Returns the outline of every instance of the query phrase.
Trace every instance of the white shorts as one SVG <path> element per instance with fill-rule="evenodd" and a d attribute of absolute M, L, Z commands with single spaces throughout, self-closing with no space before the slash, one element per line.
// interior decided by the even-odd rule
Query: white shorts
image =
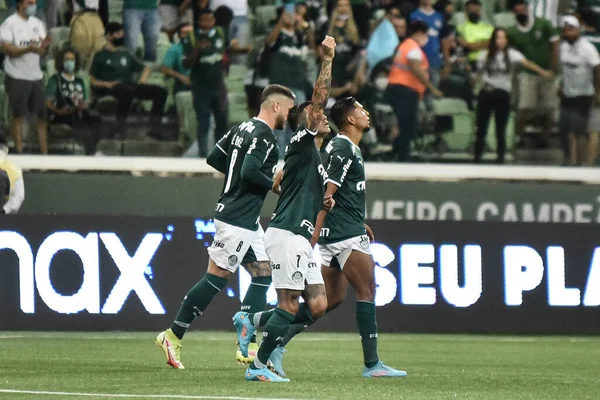
<path fill-rule="evenodd" d="M 285 289 L 303 291 L 306 285 L 324 284 L 323 278 L 321 274 L 320 266 L 316 262 L 310 242 L 304 237 L 285 230 L 271 227 L 267 229 L 265 236 L 266 251 L 271 263 L 273 284 L 276 289 Z"/>
<path fill-rule="evenodd" d="M 207 249 L 210 257 L 219 268 L 235 273 L 249 248 L 251 247 L 255 254 L 257 261 L 268 261 L 264 246 L 264 232 L 262 226 L 259 224 L 258 230 L 254 231 L 231 225 L 215 219 L 215 225 L 216 231 L 212 245 Z"/>
<path fill-rule="evenodd" d="M 322 265 L 329 267 L 331 266 L 331 262 L 334 257 L 336 258 L 341 268 L 343 268 L 353 250 L 359 251 L 368 255 L 372 255 L 370 247 L 370 241 L 367 235 L 355 237 L 339 242 L 323 245 L 319 245 L 319 249 Z"/>

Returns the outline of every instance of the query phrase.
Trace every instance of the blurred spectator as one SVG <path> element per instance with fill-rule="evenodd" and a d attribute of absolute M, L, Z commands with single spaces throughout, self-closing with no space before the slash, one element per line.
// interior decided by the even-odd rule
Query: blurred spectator
<path fill-rule="evenodd" d="M 473 69 L 465 56 L 463 48 L 459 45 L 456 36 L 456 32 L 453 32 L 444 40 L 443 55 L 444 64 L 441 72 L 440 89 L 446 97 L 462 99 L 466 102 L 469 109 L 473 110 L 473 81 L 471 72 Z"/>
<path fill-rule="evenodd" d="M 560 0 L 528 0 L 530 8 L 531 15 L 548 20 L 555 28 L 557 25 L 558 19 L 558 8 Z"/>
<path fill-rule="evenodd" d="M 203 10 L 200 15 L 198 23 L 198 29 L 189 33 L 182 41 L 185 56 L 184 67 L 191 69 L 191 77 L 193 101 L 198 123 L 197 130 L 199 157 L 206 157 L 208 150 L 208 138 L 211 113 L 215 116 L 215 134 L 216 140 L 220 139 L 226 132 L 228 128 L 228 100 L 223 71 L 223 55 L 227 49 L 226 36 L 220 27 L 215 27 L 215 19 L 213 13 L 209 10 Z"/>
<path fill-rule="evenodd" d="M 548 20 L 531 16 L 526 0 L 514 0 L 513 9 L 517 22 L 515 26 L 507 29 L 510 46 L 522 53 L 525 57 L 545 69 L 550 69 L 556 73 L 558 65 L 559 36 Z M 546 94 L 556 92 L 556 85 L 555 81 L 535 75 L 527 71 L 518 74 L 519 100 L 519 112 L 517 122 L 517 134 L 520 139 L 519 145 L 523 146 L 523 136 L 527 122 L 539 105 L 543 114 L 543 128 L 540 146 L 547 146 L 546 136 L 550 133 L 553 123 L 553 113 L 557 106 L 556 101 L 556 96 L 550 96 Z"/>
<path fill-rule="evenodd" d="M 205 10 L 210 9 L 210 0 L 188 0 L 192 2 L 193 18 L 194 28 L 198 28 L 197 24 L 198 24 L 200 13 Z"/>
<path fill-rule="evenodd" d="M 233 0 L 210 0 L 210 8 L 216 11 L 219 6 L 225 6 L 233 11 L 233 18 L 229 26 L 229 31 L 227 32 L 229 40 L 237 39 L 238 44 L 242 47 L 246 47 L 250 45 L 250 36 L 248 16 L 249 7 L 247 1 Z"/>
<path fill-rule="evenodd" d="M 166 53 L 161 66 L 161 71 L 165 76 L 174 78 L 174 94 L 191 89 L 190 69 L 183 66 L 183 61 L 185 57 L 183 45 L 184 38 L 185 38 L 193 31 L 193 27 L 191 23 L 184 23 L 179 26 L 177 30 L 179 41 L 176 43 L 172 44 Z"/>
<path fill-rule="evenodd" d="M 0 171 L 5 171 L 8 178 L 8 182 L 4 181 L 4 185 L 8 184 L 9 188 L 8 192 L 2 190 L 2 177 L 0 177 L 0 193 L 4 194 L 8 193 L 8 198 L 5 197 L 4 202 L 0 201 L 0 213 L 11 214 L 18 212 L 25 198 L 25 190 L 22 170 L 8 159 L 8 146 L 0 138 Z"/>
<path fill-rule="evenodd" d="M 450 24 L 454 16 L 455 7 L 453 1 L 449 0 L 439 0 L 434 4 L 434 9 L 442 15 L 444 19 L 446 25 Z"/>
<path fill-rule="evenodd" d="M 386 16 L 375 29 L 370 38 L 367 47 L 367 59 L 369 70 L 371 70 L 380 62 L 388 57 L 392 57 L 400 42 L 403 41 L 406 35 L 406 21 L 398 7 L 394 6 L 390 6 L 386 11 Z"/>
<path fill-rule="evenodd" d="M 151 118 L 150 122 L 151 126 L 150 136 L 157 139 L 161 139 L 161 122 L 167 97 L 166 89 L 158 86 L 145 84 L 151 70 L 126 50 L 122 48 L 124 42 L 123 38 L 124 34 L 122 25 L 111 21 L 106 28 L 107 42 L 104 48 L 94 56 L 90 73 L 93 92 L 97 96 L 112 96 L 118 101 L 117 115 L 119 134 L 124 133 L 126 119 L 130 111 L 133 99 L 146 100 L 152 100 Z M 133 76 L 137 73 L 142 73 L 137 83 Z"/>
<path fill-rule="evenodd" d="M 161 31 L 165 32 L 169 37 L 170 40 L 173 41 L 173 37 L 177 31 L 178 27 L 184 24 L 193 24 L 193 12 L 191 6 L 191 0 L 160 0 L 160 4 L 158 10 L 161 26 Z"/>
<path fill-rule="evenodd" d="M 266 43 L 269 47 L 269 52 L 268 57 L 269 61 L 268 74 L 270 84 L 278 84 L 283 85 L 291 89 L 296 96 L 296 103 L 300 104 L 306 101 L 305 87 L 306 83 L 306 69 L 304 58 L 308 50 L 308 44 L 305 37 L 295 30 L 295 8 L 293 4 L 289 4 L 281 11 L 281 15 L 273 30 L 266 36 Z M 280 148 L 284 149 L 294 133 L 288 128 L 284 133 L 277 135 Z M 337 50 L 339 50 L 340 42 L 337 42 Z M 339 58 L 339 53 L 337 53 L 335 58 Z"/>
<path fill-rule="evenodd" d="M 585 164 L 593 165 L 598 144 L 597 136 L 588 142 L 588 127 L 590 112 L 595 97 L 596 103 L 600 98 L 600 55 L 594 46 L 587 40 L 581 37 L 580 24 L 575 16 L 565 16 L 563 20 L 563 39 L 560 46 L 560 59 L 562 76 L 561 89 L 560 130 L 566 150 L 567 163 L 572 166 Z"/>
<path fill-rule="evenodd" d="M 125 45 L 131 54 L 136 54 L 139 43 L 140 32 L 142 34 L 144 45 L 144 52 L 143 59 L 146 61 L 156 61 L 158 36 L 160 31 L 161 24 L 159 18 L 157 0 L 124 0 L 123 5 L 123 24 L 125 35 Z"/>
<path fill-rule="evenodd" d="M 314 28 L 311 24 L 308 19 L 308 8 L 306 2 L 301 2 L 296 4 L 295 12 L 296 20 L 295 18 L 296 31 L 300 32 L 300 34 L 306 37 L 306 41 L 308 45 L 311 50 L 315 50 L 315 33 Z"/>
<path fill-rule="evenodd" d="M 427 57 L 421 47 L 427 46 L 429 26 L 424 22 L 418 20 L 410 23 L 408 31 L 409 37 L 399 46 L 394 59 L 389 77 L 389 82 L 385 95 L 386 99 L 392 107 L 396 115 L 400 132 L 393 144 L 393 155 L 400 161 L 405 162 L 409 160 L 411 141 L 416 138 L 418 131 L 418 116 L 419 102 L 427 88 L 436 96 L 443 95 L 433 84 L 429 78 L 429 65 Z"/>
<path fill-rule="evenodd" d="M 10 190 L 11 190 L 9 176 L 8 178 L 7 172 L 0 168 L 0 214 L 5 214 L 4 207 L 5 203 L 9 200 Z"/>
<path fill-rule="evenodd" d="M 98 13 L 99 5 L 99 0 L 86 0 L 83 5 L 79 2 L 75 1 L 73 4 L 74 15 L 71 23 L 70 38 L 70 43 L 80 56 L 82 69 L 89 71 L 94 54 L 103 48 L 106 43 L 104 32 L 104 25 Z"/>
<path fill-rule="evenodd" d="M 101 122 L 99 116 L 92 116 L 89 111 L 89 95 L 86 91 L 84 80 L 76 75 L 80 67 L 80 62 L 76 52 L 70 48 L 65 48 L 59 53 L 55 60 L 56 73 L 48 79 L 46 90 L 46 102 L 49 112 L 49 124 L 54 125 L 71 125 L 74 135 L 82 140 L 87 155 L 94 155 L 100 135 Z"/>
<path fill-rule="evenodd" d="M 358 62 L 357 55 L 360 48 L 360 39 L 354 18 L 352 9 L 348 0 L 339 0 L 336 7 L 331 14 L 331 18 L 325 32 L 320 39 L 323 39 L 327 35 L 334 37 L 336 41 L 336 57 L 334 58 L 332 72 L 332 81 L 330 95 L 333 99 L 356 94 L 357 88 L 353 81 L 358 70 Z M 319 46 L 318 50 L 320 55 L 322 48 Z"/>
<path fill-rule="evenodd" d="M 468 59 L 472 66 L 475 66 L 483 50 L 487 49 L 489 45 L 489 41 L 494 30 L 494 26 L 482 21 L 482 3 L 478 0 L 469 0 L 466 4 L 466 12 L 468 21 L 458 26 L 458 31 L 459 35 L 458 39 L 460 44 L 468 53 Z"/>
<path fill-rule="evenodd" d="M 440 71 L 442 66 L 440 32 L 445 25 L 445 21 L 443 16 L 432 7 L 432 0 L 420 0 L 418 9 L 413 12 L 410 17 L 410 21 L 423 21 L 428 27 L 428 33 L 429 39 L 423 50 L 427 57 L 429 65 L 429 79 L 436 88 L 439 84 L 440 78 Z M 433 93 L 430 92 L 426 94 L 425 101 L 426 106 L 429 111 L 433 110 Z"/>
<path fill-rule="evenodd" d="M 46 111 L 43 74 L 40 65 L 40 57 L 45 55 L 50 45 L 50 39 L 46 34 L 42 21 L 36 17 L 36 0 L 21 0 L 17 5 L 17 11 L 6 19 L 0 27 L 0 38 L 2 51 L 6 56 L 4 63 L 5 77 L 5 89 L 7 94 L 12 116 L 10 128 L 11 134 L 15 142 L 16 153 L 23 153 L 23 124 L 27 113 L 34 113 L 37 117 L 36 129 L 41 153 L 48 154 Z"/>
<path fill-rule="evenodd" d="M 582 15 L 590 12 L 594 13 L 595 17 L 595 21 L 594 26 L 596 30 L 600 32 L 600 0 L 572 0 L 574 7 L 572 7 L 571 11 L 575 11 L 578 15 Z"/>
<path fill-rule="evenodd" d="M 597 95 L 591 112 L 589 125 L 590 137 L 589 150 L 588 165 L 595 165 L 597 157 L 598 147 L 600 140 L 600 104 L 598 101 L 598 97 Z M 592 11 L 585 11 L 581 16 L 583 32 L 582 33 L 585 38 L 593 44 L 596 50 L 600 52 L 600 33 L 595 26 L 598 18 L 597 14 Z"/>
<path fill-rule="evenodd" d="M 46 27 L 46 12 L 45 14 L 47 0 L 41 0 L 34 2 L 36 7 L 34 15 L 44 23 L 44 27 Z M 17 12 L 19 5 L 22 1 L 16 0 L 6 0 L 5 3 L 8 10 L 9 14 L 13 14 Z"/>
<path fill-rule="evenodd" d="M 360 39 L 366 40 L 369 36 L 369 23 L 371 16 L 371 6 L 367 0 L 329 0 L 328 3 L 327 12 L 330 17 L 330 21 L 334 19 L 334 8 L 338 11 L 338 15 L 342 15 L 344 17 L 352 15 L 354 24 L 357 29 L 357 34 Z M 344 12 L 340 12 L 340 7 L 344 7 Z M 340 6 L 340 2 L 345 4 Z M 347 12 L 345 8 L 348 7 Z"/>
<path fill-rule="evenodd" d="M 541 68 L 536 64 L 528 60 L 518 51 L 508 47 L 507 32 L 502 28 L 496 28 L 493 32 L 489 45 L 488 51 L 481 54 L 478 63 L 478 71 L 482 76 L 483 86 L 479 94 L 476 113 L 476 123 L 475 162 L 481 162 L 485 146 L 485 139 L 488 130 L 491 114 L 495 113 L 495 121 L 497 149 L 497 163 L 504 164 L 506 145 L 506 128 L 510 111 L 513 71 L 519 65 L 547 78 L 552 78 L 552 73 Z"/>

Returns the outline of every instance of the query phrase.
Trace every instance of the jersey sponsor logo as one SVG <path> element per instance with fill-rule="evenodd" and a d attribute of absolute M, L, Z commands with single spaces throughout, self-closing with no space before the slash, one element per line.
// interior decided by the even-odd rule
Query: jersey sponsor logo
<path fill-rule="evenodd" d="M 222 212 L 224 210 L 225 206 L 224 204 L 220 203 L 219 202 L 216 206 L 215 211 L 218 212 Z"/>
<path fill-rule="evenodd" d="M 315 229 L 314 225 L 309 221 L 305 219 L 301 222 L 301 229 L 302 227 L 306 227 L 306 228 L 311 235 L 314 233 Z"/>
<path fill-rule="evenodd" d="M 365 191 L 366 189 L 366 183 L 365 181 L 361 181 L 357 183 L 356 188 L 357 191 Z"/>
<path fill-rule="evenodd" d="M 328 237 L 330 233 L 330 229 L 328 228 L 322 228 L 320 233 L 320 237 Z"/>
<path fill-rule="evenodd" d="M 231 267 L 235 266 L 236 265 L 238 261 L 238 257 L 236 255 L 232 255 L 228 257 L 228 262 Z"/>
<path fill-rule="evenodd" d="M 281 46 L 279 50 L 281 54 L 282 53 L 285 54 L 291 57 L 301 57 L 303 56 L 303 52 L 302 48 L 295 47 L 289 46 Z"/>
<path fill-rule="evenodd" d="M 251 152 L 255 149 L 256 149 L 257 138 L 253 138 L 252 142 L 248 149 L 247 154 L 251 154 Z"/>
<path fill-rule="evenodd" d="M 281 269 L 281 265 L 280 264 L 276 264 L 272 262 L 270 264 L 272 270 L 279 270 Z"/>
<path fill-rule="evenodd" d="M 246 122 L 241 123 L 239 127 L 240 131 L 247 131 L 248 133 L 252 133 L 255 129 L 256 128 L 253 123 L 252 121 L 246 121 Z"/>
<path fill-rule="evenodd" d="M 361 249 L 366 250 L 368 249 L 370 244 L 369 239 L 367 236 L 362 236 L 360 239 L 359 246 Z"/>
<path fill-rule="evenodd" d="M 328 178 L 328 174 L 325 168 L 322 164 L 319 164 L 318 169 L 318 173 L 319 173 L 323 180 L 323 182 L 326 182 Z"/>
<path fill-rule="evenodd" d="M 308 262 L 308 266 L 309 270 L 311 268 L 315 268 L 317 267 L 317 263 L 313 262 L 309 263 Z"/>
<path fill-rule="evenodd" d="M 217 53 L 209 56 L 204 56 L 199 59 L 199 63 L 206 64 L 215 64 L 220 62 L 223 60 L 223 56 L 221 53 Z"/>
<path fill-rule="evenodd" d="M 351 165 L 353 161 L 352 159 L 349 159 L 347 163 L 343 165 L 343 173 L 340 180 L 340 183 L 343 183 L 346 177 Z"/>
<path fill-rule="evenodd" d="M 237 135 L 234 135 L 231 142 L 232 145 L 239 148 L 242 146 L 244 138 Z"/>
<path fill-rule="evenodd" d="M 291 278 L 294 283 L 298 284 L 302 282 L 303 282 L 304 278 L 302 273 L 299 271 L 297 271 L 292 274 Z"/>
<path fill-rule="evenodd" d="M 267 150 L 265 157 L 263 161 L 263 162 L 267 160 L 269 156 L 271 151 L 274 149 L 275 145 L 276 144 L 272 144 L 264 139 L 263 138 L 264 142 L 270 147 Z"/>
<path fill-rule="evenodd" d="M 213 241 L 212 247 L 213 245 L 213 247 L 224 248 L 225 244 L 219 241 Z"/>
<path fill-rule="evenodd" d="M 302 138 L 308 134 L 307 129 L 306 131 L 305 129 L 300 131 L 291 138 L 290 143 L 290 144 L 292 143 L 299 142 Z M 287 152 L 287 148 L 286 146 L 286 150 Z"/>

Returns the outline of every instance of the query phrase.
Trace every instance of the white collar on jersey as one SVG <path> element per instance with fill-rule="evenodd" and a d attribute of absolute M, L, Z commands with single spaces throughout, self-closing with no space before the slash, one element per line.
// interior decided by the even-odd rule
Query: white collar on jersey
<path fill-rule="evenodd" d="M 350 142 L 353 146 L 354 147 L 360 149 L 357 145 L 353 143 L 349 137 L 340 133 L 336 136 L 339 137 L 340 137 Z"/>
<path fill-rule="evenodd" d="M 267 123 L 267 122 L 257 117 L 252 118 L 256 120 L 257 120 L 263 123 L 269 127 L 270 127 Z"/>

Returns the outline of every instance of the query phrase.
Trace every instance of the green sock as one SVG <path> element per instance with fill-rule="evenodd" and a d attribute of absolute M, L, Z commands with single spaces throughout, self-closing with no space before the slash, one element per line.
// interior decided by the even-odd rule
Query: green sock
<path fill-rule="evenodd" d="M 250 285 L 242 303 L 241 310 L 250 313 L 255 313 L 263 311 L 266 305 L 266 295 L 272 280 L 271 276 L 263 276 L 259 277 L 253 277 Z M 251 343 L 256 343 L 256 336 L 255 333 L 251 339 Z"/>
<path fill-rule="evenodd" d="M 212 274 L 208 273 L 187 293 L 184 299 L 179 311 L 171 327 L 174 334 L 180 339 L 182 339 L 189 326 L 194 319 L 203 313 L 212 300 L 214 296 L 222 290 L 227 285 L 227 279 L 222 278 Z"/>
<path fill-rule="evenodd" d="M 292 339 L 294 337 L 302 332 L 309 327 L 312 323 L 307 324 L 301 323 L 297 323 L 290 325 L 290 326 L 286 334 L 283 339 L 279 345 L 281 347 L 285 347 Z"/>
<path fill-rule="evenodd" d="M 295 316 L 281 309 L 277 308 L 273 313 L 266 326 L 263 335 L 263 340 L 259 349 L 253 365 L 252 365 L 254 369 L 263 368 L 267 363 L 272 352 L 282 341 L 294 319 Z"/>
<path fill-rule="evenodd" d="M 375 305 L 373 302 L 363 301 L 357 301 L 355 310 L 357 323 L 360 335 L 364 358 L 364 363 L 366 367 L 370 368 L 376 365 L 379 361 L 377 347 L 377 329 Z"/>
<path fill-rule="evenodd" d="M 302 332 L 315 322 L 315 320 L 312 315 L 309 309 L 306 305 L 306 303 L 301 303 L 300 306 L 299 312 L 295 315 L 294 320 L 288 331 L 279 346 L 284 347 L 297 335 Z"/>
<path fill-rule="evenodd" d="M 268 310 L 249 314 L 248 317 L 252 324 L 257 328 L 263 327 L 266 325 L 273 314 L 275 308 Z"/>

